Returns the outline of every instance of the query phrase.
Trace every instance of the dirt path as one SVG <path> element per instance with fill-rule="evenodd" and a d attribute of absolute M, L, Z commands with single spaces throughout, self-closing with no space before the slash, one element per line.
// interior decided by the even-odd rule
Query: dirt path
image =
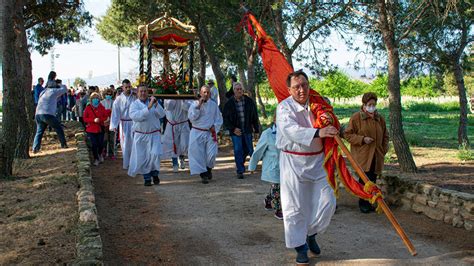
<path fill-rule="evenodd" d="M 235 167 L 231 153 L 221 150 L 211 183 L 207 185 L 200 184 L 199 177 L 191 177 L 188 171 L 181 170 L 178 174 L 171 173 L 171 162 L 163 162 L 160 177 L 162 181 L 159 186 L 144 187 L 142 177 L 131 178 L 121 169 L 121 160 L 110 162 L 93 169 L 102 238 L 104 243 L 105 264 L 190 264 L 266 264 L 271 265 L 294 264 L 294 251 L 284 247 L 283 223 L 275 219 L 272 212 L 264 211 L 263 198 L 269 187 L 259 179 L 259 173 L 246 175 L 244 180 L 236 179 L 234 171 Z M 343 259 L 347 264 L 413 263 L 412 259 L 386 218 L 380 215 L 359 213 L 357 206 L 357 200 L 343 192 L 338 202 L 338 209 L 327 232 L 318 237 L 323 253 L 321 257 L 311 259 L 312 263 L 341 263 Z M 474 233 L 447 225 L 410 212 L 395 210 L 395 214 L 418 250 L 417 262 L 428 263 L 439 259 L 457 264 L 474 263 L 474 253 L 451 253 L 457 251 L 474 249 Z"/>

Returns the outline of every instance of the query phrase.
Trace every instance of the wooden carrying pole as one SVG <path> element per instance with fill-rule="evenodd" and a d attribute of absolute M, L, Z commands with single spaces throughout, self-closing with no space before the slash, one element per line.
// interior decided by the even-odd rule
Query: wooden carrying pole
<path fill-rule="evenodd" d="M 413 245 L 404 231 L 391 211 L 383 199 L 380 197 L 376 200 L 389 220 L 401 238 L 411 254 L 416 257 L 417 253 Z M 339 136 L 334 136 L 335 139 L 339 146 L 345 154 L 355 170 L 361 178 L 366 184 L 369 180 L 365 173 L 361 168 L 357 162 L 355 161 L 350 152 L 343 142 Z"/>

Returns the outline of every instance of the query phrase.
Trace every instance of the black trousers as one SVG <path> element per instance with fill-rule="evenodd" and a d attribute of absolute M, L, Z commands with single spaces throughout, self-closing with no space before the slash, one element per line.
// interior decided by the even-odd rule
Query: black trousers
<path fill-rule="evenodd" d="M 87 132 L 87 134 L 90 140 L 92 148 L 93 156 L 95 160 L 98 160 L 99 158 L 99 154 L 101 154 L 103 150 L 104 134 L 103 132 L 99 133 L 91 133 Z"/>
<path fill-rule="evenodd" d="M 376 183 L 377 178 L 377 174 L 375 172 L 375 166 L 376 162 L 375 157 L 374 157 L 371 164 L 370 170 L 367 172 L 365 172 L 366 175 L 371 182 Z M 371 202 L 361 199 L 359 199 L 359 207 L 363 213 L 364 212 L 373 211 L 374 209 L 374 207 L 369 203 Z M 362 183 L 360 184 L 365 185 L 365 183 L 360 177 L 359 179 L 359 183 Z"/>

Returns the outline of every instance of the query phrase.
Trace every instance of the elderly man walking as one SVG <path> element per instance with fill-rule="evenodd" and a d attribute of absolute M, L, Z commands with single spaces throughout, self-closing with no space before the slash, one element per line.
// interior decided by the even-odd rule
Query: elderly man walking
<path fill-rule="evenodd" d="M 245 170 L 244 164 L 247 156 L 251 156 L 253 152 L 253 138 L 252 133 L 259 133 L 259 123 L 257 109 L 253 100 L 247 96 L 243 94 L 243 89 L 241 83 L 236 82 L 233 86 L 234 88 L 234 96 L 229 99 L 224 106 L 223 114 L 224 126 L 229 132 L 233 143 L 234 155 L 236 166 L 237 176 L 239 179 L 243 179 L 243 174 Z"/>
<path fill-rule="evenodd" d="M 308 247 L 314 254 L 320 254 L 320 249 L 315 239 L 316 234 L 324 232 L 328 226 L 335 211 L 336 202 L 333 190 L 326 180 L 326 173 L 323 167 L 324 153 L 322 138 L 333 137 L 338 134 L 338 130 L 332 126 L 319 129 L 313 128 L 314 117 L 309 107 L 309 85 L 307 76 L 302 70 L 287 75 L 287 85 L 290 95 L 277 106 L 277 135 L 276 146 L 281 150 L 280 159 L 281 202 L 284 219 L 285 239 L 287 248 L 294 248 L 297 252 L 296 263 L 309 263 L 307 253 Z"/>
<path fill-rule="evenodd" d="M 115 132 L 120 131 L 120 146 L 122 150 L 123 164 L 123 169 L 129 169 L 129 164 L 133 138 L 132 126 L 133 124 L 132 120 L 129 115 L 129 109 L 131 104 L 137 99 L 135 95 L 131 92 L 131 84 L 129 80 L 125 79 L 122 83 L 123 93 L 118 96 L 113 103 L 111 116 L 109 129 Z"/>
<path fill-rule="evenodd" d="M 214 166 L 218 148 L 217 139 L 217 134 L 223 122 L 221 113 L 216 102 L 210 100 L 211 92 L 209 87 L 205 85 L 200 90 L 200 99 L 192 103 L 187 115 L 192 125 L 189 140 L 188 156 L 191 175 L 199 174 L 203 184 L 207 184 L 212 177 L 212 169 Z"/>
<path fill-rule="evenodd" d="M 168 100 L 170 99 L 164 101 L 164 108 L 166 113 L 166 117 L 168 121 L 163 137 L 163 152 L 162 159 L 167 159 L 172 158 L 173 168 L 173 172 L 178 172 L 178 156 L 180 160 L 179 167 L 184 170 L 185 164 L 184 158 L 188 150 L 190 128 L 188 121 L 188 110 L 191 102 L 186 100 Z"/>
<path fill-rule="evenodd" d="M 152 177 L 155 185 L 159 185 L 160 156 L 162 152 L 161 141 L 161 125 L 160 118 L 165 117 L 165 111 L 158 103 L 155 97 L 148 98 L 148 87 L 141 84 L 138 88 L 138 99 L 131 104 L 129 112 L 130 117 L 133 121 L 132 129 L 134 133 L 128 174 L 133 177 L 139 174 L 144 175 L 144 186 L 151 186 Z"/>

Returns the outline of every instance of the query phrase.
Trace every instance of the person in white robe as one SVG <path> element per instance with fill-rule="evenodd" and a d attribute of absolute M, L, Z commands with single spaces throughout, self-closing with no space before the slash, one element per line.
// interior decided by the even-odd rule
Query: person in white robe
<path fill-rule="evenodd" d="M 119 132 L 120 146 L 122 150 L 123 168 L 125 170 L 129 168 L 129 162 L 130 158 L 133 134 L 132 129 L 133 122 L 129 115 L 129 108 L 132 103 L 137 99 L 135 94 L 131 93 L 131 84 L 129 80 L 125 79 L 122 83 L 123 92 L 116 98 L 113 104 L 109 129 L 115 132 Z"/>
<path fill-rule="evenodd" d="M 207 184 L 212 177 L 212 168 L 214 167 L 218 149 L 217 134 L 223 123 L 222 115 L 216 102 L 209 100 L 211 92 L 209 86 L 204 85 L 200 90 L 200 99 L 192 103 L 188 111 L 188 117 L 192 125 L 189 140 L 188 156 L 191 175 L 200 175 L 203 184 Z"/>
<path fill-rule="evenodd" d="M 168 99 L 164 101 L 164 108 L 166 113 L 166 117 L 168 121 L 162 140 L 163 148 L 163 154 L 161 158 L 162 160 L 171 158 L 173 165 L 173 171 L 178 173 L 178 157 L 179 159 L 179 166 L 181 169 L 185 169 L 185 155 L 187 154 L 188 150 L 189 137 L 190 129 L 188 121 L 188 110 L 192 101 L 184 100 L 174 100 Z"/>
<path fill-rule="evenodd" d="M 207 85 L 210 87 L 211 93 L 210 99 L 217 103 L 218 106 L 220 106 L 220 101 L 219 92 L 217 87 L 215 87 L 215 83 L 212 79 L 208 81 Z"/>
<path fill-rule="evenodd" d="M 333 137 L 338 134 L 338 130 L 332 126 L 319 129 L 313 128 L 312 123 L 314 118 L 308 106 L 309 96 L 309 85 L 307 76 L 302 70 L 289 74 L 287 81 L 290 96 L 281 102 L 277 108 L 277 134 L 276 147 L 281 150 L 280 157 L 280 177 L 281 201 L 284 220 L 285 240 L 287 248 L 295 248 L 297 252 L 296 262 L 305 264 L 309 262 L 307 254 L 308 248 L 315 254 L 320 254 L 320 249 L 316 241 L 316 234 L 325 232 L 335 211 L 336 201 L 333 190 L 327 182 L 326 173 L 323 167 L 324 153 L 322 138 L 327 137 Z"/>
<path fill-rule="evenodd" d="M 132 129 L 133 133 L 133 141 L 131 149 L 130 166 L 129 164 L 128 175 L 134 177 L 138 174 L 144 175 L 144 186 L 151 186 L 152 177 L 155 185 L 159 185 L 160 156 L 162 152 L 161 141 L 161 125 L 160 118 L 165 117 L 165 111 L 153 96 L 148 99 L 148 89 L 146 85 L 140 85 L 137 91 L 138 95 L 138 99 L 131 104 L 129 113 L 133 123 Z"/>

